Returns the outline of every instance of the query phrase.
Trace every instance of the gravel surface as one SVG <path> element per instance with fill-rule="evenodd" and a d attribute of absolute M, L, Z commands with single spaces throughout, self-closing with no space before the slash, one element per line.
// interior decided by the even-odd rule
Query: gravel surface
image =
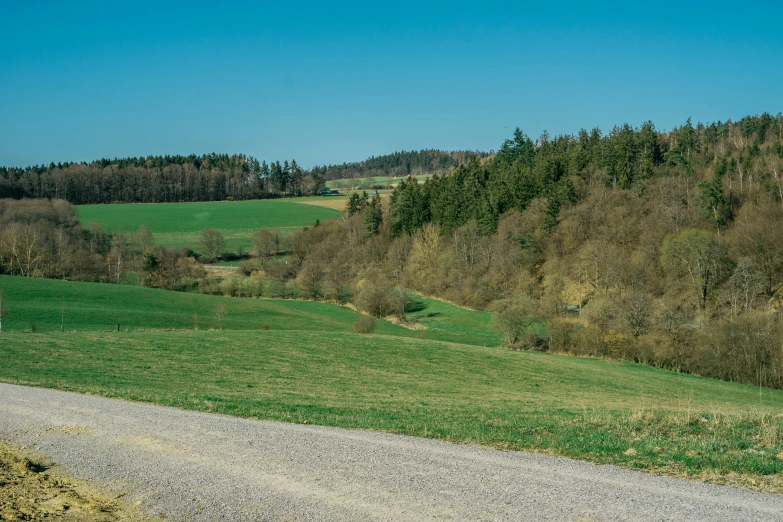
<path fill-rule="evenodd" d="M 164 514 L 175 520 L 201 521 L 302 520 L 471 520 L 783 520 L 783 497 L 727 487 L 699 484 L 559 458 L 518 452 L 508 452 L 395 435 L 244 419 L 49 390 L 0 384 L 0 438 L 34 448 L 50 457 L 77 476 L 125 490 L 151 514 Z"/>

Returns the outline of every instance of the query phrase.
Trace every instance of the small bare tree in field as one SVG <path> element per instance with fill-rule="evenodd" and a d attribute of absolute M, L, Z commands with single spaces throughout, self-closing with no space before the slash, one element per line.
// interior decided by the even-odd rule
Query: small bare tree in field
<path fill-rule="evenodd" d="M 194 312 L 194 314 L 192 318 L 194 324 L 194 328 L 197 332 L 199 329 L 199 319 L 198 312 Z"/>
<path fill-rule="evenodd" d="M 219 304 L 213 309 L 212 314 L 218 324 L 218 328 L 222 331 L 224 326 L 222 325 L 224 317 L 226 316 L 227 312 L 226 308 L 224 304 Z"/>

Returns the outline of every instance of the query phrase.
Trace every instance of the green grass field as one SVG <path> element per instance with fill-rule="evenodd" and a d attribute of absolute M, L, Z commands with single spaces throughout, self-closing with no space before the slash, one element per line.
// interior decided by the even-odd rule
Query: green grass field
<path fill-rule="evenodd" d="M 65 331 L 116 330 L 118 322 L 122 330 L 194 329 L 194 314 L 198 314 L 199 328 L 205 330 L 220 327 L 213 313 L 220 304 L 226 308 L 222 323 L 225 330 L 259 330 L 265 323 L 272 329 L 350 332 L 359 314 L 349 309 L 332 304 L 308 301 L 236 298 L 176 292 L 125 285 L 74 282 L 9 276 L 0 276 L 0 290 L 4 291 L 7 312 L 2 329 L 7 332 L 31 330 L 34 323 L 39 333 L 60 331 L 64 305 Z M 413 336 L 417 333 L 381 320 L 377 321 L 377 332 L 390 335 Z"/>
<path fill-rule="evenodd" d="M 195 329 L 194 314 L 198 314 L 199 329 L 219 328 L 214 311 L 221 304 L 226 310 L 221 326 L 227 330 L 259 330 L 264 323 L 272 330 L 305 330 L 351 332 L 359 314 L 345 307 L 328 303 L 296 300 L 237 298 L 168 291 L 128 285 L 74 282 L 0 275 L 0 288 L 4 293 L 7 312 L 2 328 L 7 332 L 31 331 L 34 324 L 40 333 L 59 331 L 64 318 L 64 328 L 68 331 L 115 330 L 119 322 L 121 330 Z M 413 323 L 417 314 L 427 318 L 421 322 L 429 328 L 424 332 L 405 328 L 382 320 L 376 321 L 376 334 L 423 338 L 477 345 L 499 346 L 499 334 L 491 331 L 480 332 L 481 325 L 489 326 L 490 314 L 467 310 L 432 299 L 419 299 L 416 303 L 417 312 L 411 315 Z"/>
<path fill-rule="evenodd" d="M 783 492 L 778 474 L 783 473 L 783 420 L 780 415 L 783 392 L 756 388 L 663 371 L 640 365 L 486 348 L 418 339 L 308 330 L 295 331 L 101 332 L 2 335 L 0 379 L 7 382 L 55 388 L 248 417 L 393 432 L 510 449 L 530 449 L 717 482 L 729 482 Z"/>
<path fill-rule="evenodd" d="M 275 199 L 227 202 L 139 204 L 83 205 L 77 207 L 82 224 L 94 222 L 111 233 L 134 231 L 142 224 L 148 227 L 154 234 L 156 243 L 169 247 L 188 247 L 197 251 L 199 234 L 202 229 L 209 228 L 220 230 L 226 240 L 227 251 L 237 252 L 241 246 L 246 253 L 250 246 L 250 237 L 261 228 L 275 228 L 286 234 L 301 227 L 311 225 L 316 221 L 339 217 L 341 212 L 333 209 L 297 203 L 295 199 Z"/>
<path fill-rule="evenodd" d="M 409 295 L 411 300 L 410 311 L 407 315 L 409 322 L 426 327 L 427 333 L 431 336 L 445 335 L 455 342 L 483 346 L 501 346 L 504 341 L 504 336 L 493 323 L 492 314 L 484 311 L 471 310 L 436 299 L 426 297 L 410 292 Z"/>

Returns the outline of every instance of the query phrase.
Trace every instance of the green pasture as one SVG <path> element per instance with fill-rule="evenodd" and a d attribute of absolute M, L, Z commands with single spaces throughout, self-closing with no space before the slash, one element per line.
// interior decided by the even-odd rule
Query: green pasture
<path fill-rule="evenodd" d="M 248 417 L 392 432 L 509 449 L 529 449 L 716 482 L 728 482 L 781 491 L 783 436 L 783 392 L 662 371 L 640 365 L 471 346 L 412 338 L 347 333 L 314 325 L 300 330 L 240 331 L 5 333 L 0 338 L 0 380 Z"/>
<path fill-rule="evenodd" d="M 426 297 L 410 292 L 409 297 L 411 301 L 407 315 L 409 322 L 421 325 L 427 329 L 427 333 L 434 336 L 441 335 L 449 335 L 453 341 L 468 344 L 483 346 L 501 346 L 504 341 L 504 335 L 493 321 L 493 314 L 484 311 L 472 310 L 448 303 L 438 299 Z"/>
<path fill-rule="evenodd" d="M 130 285 L 76 282 L 0 275 L 0 291 L 4 292 L 4 307 L 8 309 L 3 322 L 3 331 L 24 332 L 34 328 L 40 332 L 59 332 L 63 323 L 65 331 L 116 330 L 118 322 L 121 330 L 195 329 L 194 314 L 198 316 L 199 328 L 203 330 L 222 328 L 226 330 L 259 330 L 264 324 L 271 330 L 303 330 L 351 332 L 359 314 L 345 307 L 330 303 L 285 299 L 267 299 L 228 297 L 161 290 Z M 376 320 L 376 334 L 422 338 L 478 345 L 500 345 L 500 335 L 492 330 L 481 332 L 481 327 L 490 327 L 489 313 L 468 310 L 432 299 L 416 299 L 410 321 L 415 324 L 420 316 L 428 331 L 408 329 L 382 320 Z M 272 282 L 231 276 L 243 282 L 247 292 L 250 284 L 261 283 L 267 296 Z M 221 305 L 225 311 L 219 325 L 214 311 Z"/>
<path fill-rule="evenodd" d="M 269 199 L 263 200 L 181 203 L 83 205 L 77 207 L 82 224 L 95 222 L 110 233 L 136 231 L 141 224 L 147 226 L 154 234 L 156 243 L 169 247 L 188 247 L 198 252 L 199 232 L 206 227 L 220 230 L 226 241 L 226 251 L 238 252 L 241 247 L 246 253 L 249 249 L 251 235 L 262 228 L 277 229 L 286 234 L 305 226 L 310 226 L 316 221 L 339 217 L 340 211 L 318 206 L 297 203 L 295 199 Z"/>
<path fill-rule="evenodd" d="M 259 330 L 266 324 L 270 330 L 283 329 L 350 332 L 359 314 L 349 309 L 332 304 L 309 301 L 237 298 L 176 292 L 126 285 L 74 282 L 10 276 L 0 276 L 0 288 L 4 293 L 7 311 L 3 326 L 4 332 L 32 330 L 34 325 L 39 332 L 58 332 L 63 322 L 65 331 L 104 330 L 116 330 L 118 322 L 122 330 L 195 329 L 194 313 L 198 315 L 199 328 L 203 330 L 222 328 L 226 330 Z M 385 334 L 414 336 L 414 332 L 384 321 L 376 321 L 376 331 Z M 219 325 L 215 312 L 220 305 L 226 309 Z"/>

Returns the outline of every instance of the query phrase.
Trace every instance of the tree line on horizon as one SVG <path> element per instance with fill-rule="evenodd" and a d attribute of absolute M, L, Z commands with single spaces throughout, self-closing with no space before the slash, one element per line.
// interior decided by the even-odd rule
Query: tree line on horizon
<path fill-rule="evenodd" d="M 311 195 L 323 189 L 324 181 L 319 175 L 301 168 L 296 161 L 273 162 L 259 161 L 251 156 L 214 154 L 198 155 L 153 156 L 132 158 L 101 159 L 88 163 L 61 163 L 20 168 L 0 166 L 0 198 L 22 199 L 26 198 L 49 199 L 61 199 L 74 204 L 191 202 L 257 199 L 276 197 Z"/>
<path fill-rule="evenodd" d="M 315 167 L 309 170 L 303 168 L 294 160 L 265 162 L 246 155 L 211 154 L 182 156 L 174 155 L 102 159 L 87 163 L 62 163 L 24 167 L 0 167 L 0 198 L 22 199 L 26 198 L 61 199 L 74 204 L 191 202 L 258 199 L 279 197 L 313 195 L 323 190 L 326 181 L 342 177 L 383 173 L 387 175 L 418 173 L 442 173 L 466 162 L 482 153 L 429 151 L 395 153 L 341 166 Z"/>

